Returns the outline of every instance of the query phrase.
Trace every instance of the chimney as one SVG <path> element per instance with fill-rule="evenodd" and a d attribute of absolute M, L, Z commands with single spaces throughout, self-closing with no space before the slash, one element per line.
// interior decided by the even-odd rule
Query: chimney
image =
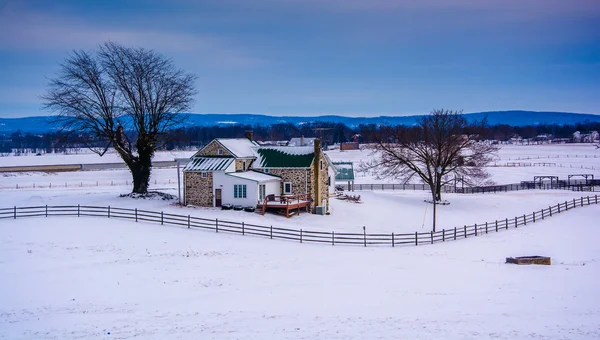
<path fill-rule="evenodd" d="M 322 201 L 321 187 L 322 185 L 320 180 L 321 166 L 321 154 L 320 139 L 314 139 L 314 157 L 313 166 L 314 164 L 313 173 L 313 186 L 314 194 L 313 198 L 315 206 L 320 206 Z"/>
<path fill-rule="evenodd" d="M 253 136 L 253 130 L 246 130 L 245 133 L 245 137 L 250 140 L 252 141 L 254 139 Z"/>
<path fill-rule="evenodd" d="M 300 146 L 305 146 L 305 140 L 303 134 L 300 138 Z"/>

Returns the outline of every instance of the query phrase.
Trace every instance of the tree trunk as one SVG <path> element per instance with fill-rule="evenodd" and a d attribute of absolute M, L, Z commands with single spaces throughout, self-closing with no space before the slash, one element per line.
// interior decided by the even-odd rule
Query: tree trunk
<path fill-rule="evenodd" d="M 148 192 L 149 181 L 151 172 L 151 165 L 149 161 L 148 164 L 144 164 L 140 161 L 136 161 L 130 166 L 130 170 L 132 174 L 133 180 L 133 186 L 132 193 L 145 194 Z"/>

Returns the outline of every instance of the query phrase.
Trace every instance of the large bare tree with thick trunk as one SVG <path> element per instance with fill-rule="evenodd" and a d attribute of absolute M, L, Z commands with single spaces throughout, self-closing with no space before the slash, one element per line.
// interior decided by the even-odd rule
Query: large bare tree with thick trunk
<path fill-rule="evenodd" d="M 184 115 L 178 114 L 190 109 L 195 93 L 195 76 L 175 67 L 173 61 L 154 51 L 141 48 L 131 48 L 110 42 L 102 45 L 94 52 L 74 51 L 65 60 L 56 76 L 50 80 L 47 93 L 43 97 L 45 108 L 58 113 L 57 119 L 62 123 L 65 130 L 87 132 L 106 142 L 103 148 L 89 147 L 101 156 L 112 146 L 131 170 L 134 193 L 147 193 L 154 152 L 169 140 L 170 132 L 182 124 Z"/>
<path fill-rule="evenodd" d="M 461 112 L 445 110 L 435 110 L 419 119 L 416 126 L 410 127 L 399 126 L 395 127 L 381 127 L 376 133 L 375 137 L 377 141 L 373 147 L 373 158 L 369 161 L 362 164 L 359 169 L 373 173 L 382 178 L 398 179 L 406 183 L 417 177 L 430 187 L 433 200 L 437 201 L 441 200 L 441 187 L 459 177 L 467 185 L 488 184 L 489 175 L 485 169 L 485 165 L 492 161 L 497 150 L 497 146 L 479 140 L 479 133 L 485 124 L 483 122 L 470 124 L 466 121 Z"/>

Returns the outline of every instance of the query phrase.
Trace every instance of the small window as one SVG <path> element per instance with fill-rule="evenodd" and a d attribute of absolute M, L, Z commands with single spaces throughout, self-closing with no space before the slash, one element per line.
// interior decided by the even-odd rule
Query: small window
<path fill-rule="evenodd" d="M 292 183 L 290 182 L 284 182 L 284 194 L 291 194 L 292 192 Z"/>
<path fill-rule="evenodd" d="M 202 178 L 207 178 L 207 172 L 202 172 L 201 175 Z"/>
<path fill-rule="evenodd" d="M 320 161 L 320 169 L 323 170 L 323 161 Z"/>
<path fill-rule="evenodd" d="M 223 155 L 223 149 L 218 149 L 217 152 L 218 155 Z"/>
<path fill-rule="evenodd" d="M 245 171 L 246 171 L 246 163 L 245 159 L 242 163 L 242 170 Z"/>
<path fill-rule="evenodd" d="M 330 176 L 328 177 L 327 186 L 331 186 L 331 177 Z"/>
<path fill-rule="evenodd" d="M 234 198 L 246 198 L 247 196 L 247 186 L 245 185 L 234 185 Z"/>

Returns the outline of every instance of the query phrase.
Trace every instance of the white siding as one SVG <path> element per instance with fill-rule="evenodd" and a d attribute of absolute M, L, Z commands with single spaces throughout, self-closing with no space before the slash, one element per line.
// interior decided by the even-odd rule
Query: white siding
<path fill-rule="evenodd" d="M 213 195 L 214 193 L 214 189 L 222 189 L 222 204 L 227 204 L 247 206 L 256 206 L 259 201 L 259 192 L 258 187 L 259 183 L 255 181 L 226 175 L 224 172 L 215 172 L 213 176 Z M 262 183 L 266 185 L 265 190 L 267 195 L 271 194 L 280 195 L 280 181 L 270 181 Z M 234 185 L 246 185 L 246 198 L 234 198 Z"/>

